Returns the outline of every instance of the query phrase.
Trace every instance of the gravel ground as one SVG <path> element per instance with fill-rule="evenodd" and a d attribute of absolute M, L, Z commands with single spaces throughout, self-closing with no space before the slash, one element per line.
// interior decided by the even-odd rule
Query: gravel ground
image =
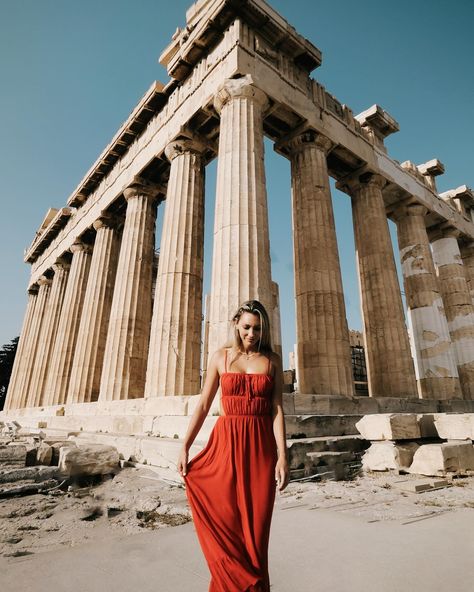
<path fill-rule="evenodd" d="M 125 468 L 116 476 L 91 487 L 77 487 L 71 491 L 15 497 L 0 500 L 0 556 L 13 557 L 39 553 L 65 547 L 73 547 L 87 541 L 97 541 L 133 534 L 148 529 L 166 528 L 188 522 L 191 518 L 184 487 L 163 481 L 152 470 L 143 468 Z M 326 509 L 363 518 L 366 522 L 395 521 L 406 523 L 425 519 L 460 508 L 474 508 L 474 477 L 450 479 L 452 486 L 417 494 L 403 489 L 420 480 L 427 482 L 431 479 L 390 473 L 370 473 L 345 482 L 291 482 L 283 493 L 277 493 L 275 512 L 301 506 L 310 509 Z"/>

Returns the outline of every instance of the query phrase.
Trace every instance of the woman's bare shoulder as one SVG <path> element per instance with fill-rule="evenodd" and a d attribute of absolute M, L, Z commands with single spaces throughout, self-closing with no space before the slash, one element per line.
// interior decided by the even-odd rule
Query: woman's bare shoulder
<path fill-rule="evenodd" d="M 211 361 L 218 365 L 225 359 L 225 356 L 229 354 L 230 348 L 223 347 L 213 352 L 211 357 Z"/>

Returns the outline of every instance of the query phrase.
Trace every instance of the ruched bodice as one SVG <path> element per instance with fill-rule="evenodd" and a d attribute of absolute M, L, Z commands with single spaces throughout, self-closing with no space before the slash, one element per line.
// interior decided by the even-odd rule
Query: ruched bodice
<path fill-rule="evenodd" d="M 220 379 L 222 398 L 222 407 L 225 415 L 270 415 L 272 410 L 272 406 L 271 402 L 273 389 L 273 377 L 269 374 L 258 374 L 244 373 L 226 372 L 221 375 Z"/>

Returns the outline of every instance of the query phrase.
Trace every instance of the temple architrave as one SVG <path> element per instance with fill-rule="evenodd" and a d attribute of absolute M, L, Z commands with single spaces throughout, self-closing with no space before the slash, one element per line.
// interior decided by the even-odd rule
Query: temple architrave
<path fill-rule="evenodd" d="M 298 391 L 284 396 L 288 415 L 310 413 L 307 401 L 328 396 L 356 401 L 347 322 L 329 178 L 351 199 L 363 320 L 363 332 L 370 400 L 404 401 L 404 409 L 418 409 L 424 401 L 457 403 L 467 411 L 474 398 L 474 193 L 465 185 L 439 195 L 435 180 L 445 169 L 436 158 L 420 165 L 392 160 L 383 142 L 400 128 L 396 121 L 377 104 L 356 116 L 310 75 L 323 62 L 320 50 L 304 38 L 264 1 L 200 0 L 187 11 L 185 28 L 178 29 L 159 59 L 171 78 L 165 85 L 155 81 L 61 209 L 50 210 L 24 257 L 31 267 L 27 307 L 3 417 L 17 420 L 22 425 L 38 428 L 182 438 L 198 397 L 208 355 L 228 340 L 230 315 L 242 300 L 260 299 L 270 312 L 274 324 L 275 348 L 281 351 L 278 285 L 272 281 L 263 137 L 271 139 L 277 152 L 290 161 L 297 341 L 295 359 Z M 211 291 L 205 302 L 203 291 L 205 168 L 212 159 L 218 159 Z M 158 257 L 155 252 L 157 208 L 165 210 Z M 408 313 L 406 322 L 396 267 L 400 258 Z M 394 253 L 387 221 L 396 222 L 399 248 Z M 209 415 L 204 428 L 208 431 L 216 419 Z M 218 414 L 217 396 L 212 413 Z"/>

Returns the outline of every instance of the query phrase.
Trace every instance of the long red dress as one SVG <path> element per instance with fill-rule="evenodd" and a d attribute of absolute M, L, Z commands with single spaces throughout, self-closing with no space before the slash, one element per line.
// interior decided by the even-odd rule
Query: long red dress
<path fill-rule="evenodd" d="M 273 377 L 269 374 L 249 374 L 228 372 L 226 363 L 225 371 L 220 378 L 220 382 L 224 415 L 219 416 L 205 448 L 188 462 L 185 476 L 186 492 L 199 541 L 211 574 L 209 592 L 270 592 L 268 565 L 268 547 L 271 521 L 276 490 L 275 469 L 277 458 L 277 447 L 273 432 L 272 407 Z"/>

